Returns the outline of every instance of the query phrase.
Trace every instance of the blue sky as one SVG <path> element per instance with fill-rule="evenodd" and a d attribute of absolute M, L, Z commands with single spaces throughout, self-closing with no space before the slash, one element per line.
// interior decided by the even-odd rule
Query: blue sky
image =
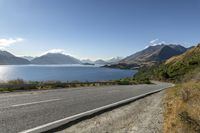
<path fill-rule="evenodd" d="M 65 50 L 65 53 L 72 55 L 78 58 L 87 58 L 96 59 L 101 58 L 105 59 L 117 56 L 125 57 L 139 50 L 143 49 L 147 46 L 157 44 L 161 42 L 170 43 L 178 43 L 187 47 L 196 44 L 200 41 L 200 0 L 0 0 L 0 48 L 5 49 L 17 55 L 26 55 L 37 56 L 47 51 L 61 51 Z"/>

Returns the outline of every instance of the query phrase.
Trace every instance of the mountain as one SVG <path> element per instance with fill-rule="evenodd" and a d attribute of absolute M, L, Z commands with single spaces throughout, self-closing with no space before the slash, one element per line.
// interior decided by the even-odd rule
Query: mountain
<path fill-rule="evenodd" d="M 117 63 L 123 59 L 122 57 L 114 57 L 108 60 L 106 61 L 111 64 L 116 63 Z"/>
<path fill-rule="evenodd" d="M 196 45 L 198 46 L 192 48 L 188 50 L 184 53 L 180 55 L 175 56 L 170 58 L 158 66 L 155 66 L 148 69 L 146 68 L 145 67 L 144 71 L 139 72 L 137 76 L 149 77 L 154 79 L 161 80 L 179 82 L 191 80 L 191 79 L 200 80 L 200 44 Z"/>
<path fill-rule="evenodd" d="M 166 60 L 165 64 L 167 65 L 171 65 L 182 62 L 188 62 L 190 65 L 192 60 L 193 62 L 194 60 L 194 59 L 198 62 L 200 63 L 200 44 L 199 44 L 195 47 L 190 48 L 187 52 L 186 52 L 180 55 L 176 56 L 173 57 L 167 60 Z M 191 63 L 194 64 L 194 63 L 195 62 Z"/>
<path fill-rule="evenodd" d="M 165 66 L 160 70 L 163 74 L 163 78 L 167 78 L 171 80 L 183 80 L 196 79 L 200 80 L 200 44 L 196 45 L 198 46 L 192 48 L 186 52 L 182 54 L 171 58 L 167 60 L 163 66 Z"/>
<path fill-rule="evenodd" d="M 35 58 L 31 56 L 22 56 L 21 58 L 22 58 L 26 59 L 30 61 Z"/>
<path fill-rule="evenodd" d="M 94 61 L 94 64 L 104 65 L 109 63 L 101 59 L 98 60 Z"/>
<path fill-rule="evenodd" d="M 95 61 L 93 61 L 89 59 L 86 59 L 80 61 L 83 63 L 96 64 L 102 65 L 111 64 L 113 64 L 117 63 L 121 60 L 123 59 L 120 57 L 115 57 L 108 60 L 105 60 L 99 59 Z"/>
<path fill-rule="evenodd" d="M 131 64 L 153 64 L 155 63 L 164 61 L 168 59 L 173 56 L 182 54 L 183 53 L 188 49 L 180 45 L 169 44 L 169 45 L 164 44 L 160 44 L 162 45 L 150 46 L 147 48 L 132 55 L 131 55 L 120 61 L 120 63 Z"/>
<path fill-rule="evenodd" d="M 48 53 L 39 57 L 34 58 L 31 62 L 33 64 L 81 64 L 81 61 L 75 58 L 68 55 L 63 54 L 59 53 Z"/>
<path fill-rule="evenodd" d="M 10 53 L 6 51 L 1 51 L 0 49 L 0 65 L 20 65 L 25 64 L 29 64 L 31 63 L 27 60 L 19 57 L 17 57 Z"/>
<path fill-rule="evenodd" d="M 177 83 L 172 87 L 168 88 L 165 94 L 165 98 L 164 100 L 167 105 L 164 112 L 167 112 L 167 115 L 165 115 L 166 123 L 164 123 L 166 127 L 165 133 L 170 132 L 190 133 L 195 132 L 197 128 L 191 128 L 191 123 L 187 122 L 190 121 L 196 123 L 198 122 L 199 114 L 200 100 L 200 43 L 195 47 L 191 48 L 184 53 L 180 55 L 175 56 L 158 65 L 144 68 L 139 70 L 139 72 L 132 78 L 136 81 L 142 79 L 153 80 L 157 80 Z"/>

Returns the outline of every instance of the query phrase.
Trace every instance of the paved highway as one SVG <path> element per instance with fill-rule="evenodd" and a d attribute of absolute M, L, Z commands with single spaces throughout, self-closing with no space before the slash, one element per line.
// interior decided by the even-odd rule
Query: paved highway
<path fill-rule="evenodd" d="M 115 86 L 91 87 L 78 88 L 64 89 L 60 89 L 40 91 L 23 92 L 5 93 L 0 94 L 0 133 L 13 133 L 25 131 L 29 129 L 37 128 L 39 126 L 58 121 L 61 119 L 68 117 L 101 107 L 107 105 L 126 99 L 146 93 L 157 90 L 166 88 L 172 85 L 167 83 L 161 83 L 157 82 L 157 84 L 153 85 L 137 85 Z"/>

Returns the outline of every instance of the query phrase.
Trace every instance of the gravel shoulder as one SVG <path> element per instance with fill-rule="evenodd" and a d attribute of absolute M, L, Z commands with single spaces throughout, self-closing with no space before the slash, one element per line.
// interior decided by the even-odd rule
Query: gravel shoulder
<path fill-rule="evenodd" d="M 163 121 L 164 101 L 164 97 L 165 91 L 160 91 L 162 92 L 157 93 L 136 101 L 132 103 L 122 107 L 113 110 L 102 114 L 93 118 L 83 121 L 64 130 L 59 132 L 60 133 L 114 133 L 112 132 L 119 133 L 159 133 L 163 131 Z"/>

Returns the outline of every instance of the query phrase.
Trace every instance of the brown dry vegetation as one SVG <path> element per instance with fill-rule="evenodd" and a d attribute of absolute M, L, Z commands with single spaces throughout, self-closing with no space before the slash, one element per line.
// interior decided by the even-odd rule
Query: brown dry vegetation
<path fill-rule="evenodd" d="M 200 43 L 197 46 L 178 56 L 173 57 L 167 60 L 166 62 L 154 67 L 148 68 L 143 69 L 136 74 L 134 78 L 147 77 L 154 80 L 169 81 L 179 84 L 175 86 L 175 87 L 168 89 L 166 95 L 165 111 L 164 118 L 165 116 L 164 127 L 164 133 L 196 133 L 194 132 L 200 133 Z"/>
<path fill-rule="evenodd" d="M 66 88 L 82 87 L 95 86 L 100 86 L 117 85 L 127 85 L 144 84 L 151 84 L 150 80 L 147 78 L 136 78 L 138 79 L 132 78 L 123 78 L 125 79 L 107 81 L 91 82 L 84 82 L 74 81 L 70 82 L 52 81 L 47 81 L 43 82 L 35 81 L 25 81 L 22 79 L 11 80 L 7 82 L 3 83 L 0 83 L 0 92 L 9 92 L 23 90 L 42 90 L 49 89 Z"/>
<path fill-rule="evenodd" d="M 164 120 L 164 133 L 200 133 L 200 82 L 190 81 L 190 82 L 177 85 L 174 87 L 167 90 L 166 95 L 165 107 Z"/>
<path fill-rule="evenodd" d="M 200 43 L 198 44 L 197 45 L 197 46 L 180 55 L 169 58 L 165 63 L 166 64 L 171 64 L 179 62 L 186 60 L 190 60 L 192 58 L 199 57 L 200 53 Z"/>

